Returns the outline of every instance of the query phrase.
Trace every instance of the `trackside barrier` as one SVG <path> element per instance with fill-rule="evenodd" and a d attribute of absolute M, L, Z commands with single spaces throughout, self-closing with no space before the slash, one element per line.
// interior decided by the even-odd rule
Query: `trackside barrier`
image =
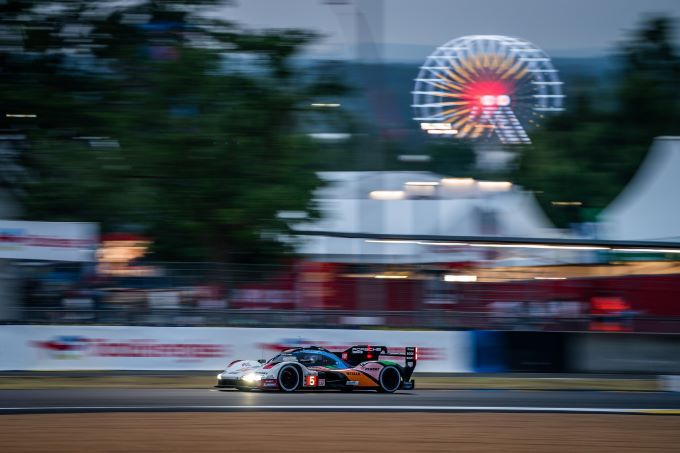
<path fill-rule="evenodd" d="M 568 341 L 571 371 L 578 372 L 617 373 L 623 372 L 628 373 L 680 374 L 680 335 L 674 334 L 647 334 L 621 333 L 585 333 L 583 334 L 570 334 Z"/>
<path fill-rule="evenodd" d="M 658 377 L 659 381 L 659 388 L 665 391 L 674 392 L 680 392 L 680 375 L 662 375 Z"/>
<path fill-rule="evenodd" d="M 392 352 L 403 352 L 406 346 L 415 346 L 419 348 L 418 372 L 472 372 L 472 333 L 464 331 L 397 331 L 375 330 L 318 329 L 174 327 L 105 326 L 64 326 L 0 325 L 0 370 L 219 370 L 233 360 L 268 358 L 284 348 L 308 345 L 318 345 L 334 351 L 342 351 L 355 344 L 385 345 Z"/>
<path fill-rule="evenodd" d="M 480 372 L 573 372 L 596 373 L 643 373 L 669 375 L 680 375 L 680 335 L 667 334 L 527 332 L 515 331 L 427 331 L 206 327 L 84 326 L 64 325 L 2 325 L 0 329 L 0 370 L 219 370 L 232 360 L 247 358 L 269 358 L 282 348 L 317 344 L 338 352 L 356 344 L 384 345 L 394 352 L 402 352 L 407 345 L 419 347 L 419 359 L 416 372 L 447 373 Z"/>
<path fill-rule="evenodd" d="M 499 331 L 473 331 L 474 344 L 473 348 L 474 360 L 474 371 L 481 373 L 503 372 L 508 371 L 508 367 L 506 357 L 505 332 Z"/>
<path fill-rule="evenodd" d="M 475 372 L 563 372 L 567 371 L 568 365 L 566 361 L 568 345 L 568 335 L 560 332 L 486 331 L 475 331 L 473 352 Z"/>
<path fill-rule="evenodd" d="M 581 373 L 631 373 L 654 374 L 680 374 L 680 335 L 668 334 L 594 333 L 568 332 L 476 331 L 473 335 L 473 345 L 474 368 L 475 372 L 558 372 Z"/>

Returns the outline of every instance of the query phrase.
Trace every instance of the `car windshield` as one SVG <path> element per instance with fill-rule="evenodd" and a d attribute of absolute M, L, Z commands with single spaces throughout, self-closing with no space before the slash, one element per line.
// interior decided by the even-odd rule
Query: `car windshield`
<path fill-rule="evenodd" d="M 296 361 L 297 359 L 293 354 L 287 353 L 280 353 L 275 356 L 267 361 L 266 363 L 277 363 L 285 361 Z"/>
<path fill-rule="evenodd" d="M 308 352 L 302 351 L 295 354 L 299 362 L 307 366 L 321 366 L 327 364 L 328 360 L 322 355 L 318 353 L 314 352 Z"/>
<path fill-rule="evenodd" d="M 297 350 L 299 351 L 284 352 L 270 359 L 267 363 L 278 363 L 284 361 L 296 361 L 308 367 L 313 367 L 318 366 L 338 368 L 349 368 L 349 366 L 340 359 L 327 352 L 303 350 Z"/>

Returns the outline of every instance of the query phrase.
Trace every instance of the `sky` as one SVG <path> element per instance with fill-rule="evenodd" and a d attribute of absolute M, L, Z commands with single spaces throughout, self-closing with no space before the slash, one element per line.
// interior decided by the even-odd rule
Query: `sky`
<path fill-rule="evenodd" d="M 400 0 L 233 0 L 231 6 L 225 5 L 214 13 L 248 28 L 298 28 L 316 31 L 324 36 L 311 50 L 310 54 L 323 58 L 356 58 L 358 52 L 365 58 L 376 57 L 391 61 L 415 61 L 424 59 L 435 47 L 457 37 L 473 34 L 499 34 L 520 37 L 530 41 L 553 56 L 600 56 L 611 50 L 627 31 L 635 28 L 647 13 L 662 13 L 680 20 L 680 0 Z M 357 46 L 357 35 L 366 36 L 370 35 L 371 39 L 361 38 L 360 42 L 369 41 L 369 46 Z M 357 17 L 365 18 L 363 26 L 357 27 Z"/>

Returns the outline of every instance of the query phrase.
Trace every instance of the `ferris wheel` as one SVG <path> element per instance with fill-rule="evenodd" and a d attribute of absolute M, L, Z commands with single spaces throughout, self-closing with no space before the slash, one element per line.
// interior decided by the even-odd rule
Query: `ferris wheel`
<path fill-rule="evenodd" d="M 472 35 L 455 39 L 437 48 L 435 52 L 427 58 L 416 79 L 413 94 L 414 119 L 419 122 L 422 129 L 430 134 L 436 134 L 491 143 L 498 142 L 505 144 L 523 144 L 532 143 L 526 130 L 539 124 L 546 114 L 563 110 L 564 96 L 562 92 L 562 83 L 548 55 L 528 41 L 512 37 L 491 35 Z"/>

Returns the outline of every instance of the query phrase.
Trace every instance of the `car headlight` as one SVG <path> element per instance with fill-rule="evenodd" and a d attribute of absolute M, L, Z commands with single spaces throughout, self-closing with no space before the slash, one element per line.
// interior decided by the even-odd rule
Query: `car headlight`
<path fill-rule="evenodd" d="M 222 373 L 221 373 L 217 375 L 217 379 L 220 380 L 222 379 Z"/>
<path fill-rule="evenodd" d="M 242 377 L 242 379 L 246 382 L 251 383 L 260 381 L 262 378 L 262 376 L 258 374 L 254 373 L 249 373 Z"/>

